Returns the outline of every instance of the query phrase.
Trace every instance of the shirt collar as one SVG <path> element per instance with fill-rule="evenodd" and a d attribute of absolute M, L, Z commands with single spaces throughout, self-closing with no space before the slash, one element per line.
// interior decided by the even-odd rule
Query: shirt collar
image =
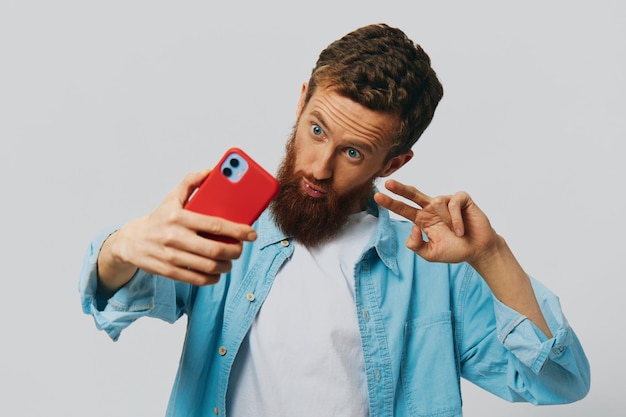
<path fill-rule="evenodd" d="M 258 231 L 258 243 L 261 248 L 277 243 L 284 240 L 289 239 L 289 236 L 285 235 L 277 226 L 272 215 L 270 210 L 266 209 L 261 215 L 257 223 L 256 227 Z"/>
<path fill-rule="evenodd" d="M 388 210 L 378 205 L 372 198 L 368 202 L 367 211 L 379 219 L 373 235 L 365 250 L 374 249 L 383 263 L 394 273 L 398 275 L 399 271 L 397 258 L 398 252 L 398 241 L 396 232 L 391 221 L 390 214 Z"/>
<path fill-rule="evenodd" d="M 377 225 L 371 240 L 365 248 L 364 252 L 374 248 L 378 256 L 387 267 L 397 275 L 399 272 L 397 257 L 398 251 L 398 239 L 390 217 L 389 211 L 385 208 L 381 207 L 371 198 L 368 202 L 366 210 L 378 219 Z M 277 227 L 270 210 L 266 209 L 262 214 L 257 222 L 256 227 L 258 231 L 258 244 L 262 248 L 286 240 L 290 238 Z"/>

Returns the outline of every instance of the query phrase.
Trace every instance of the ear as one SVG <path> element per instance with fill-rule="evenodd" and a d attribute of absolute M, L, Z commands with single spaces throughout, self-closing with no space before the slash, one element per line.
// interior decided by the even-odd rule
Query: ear
<path fill-rule="evenodd" d="M 306 97 L 308 89 L 308 82 L 304 82 L 302 85 L 300 98 L 299 100 L 296 114 L 297 118 L 299 118 L 302 111 L 304 109 Z"/>
<path fill-rule="evenodd" d="M 399 169 L 412 159 L 414 155 L 413 151 L 409 149 L 409 151 L 403 154 L 394 157 L 390 160 L 386 164 L 381 171 L 379 177 L 386 177 L 390 175 Z"/>

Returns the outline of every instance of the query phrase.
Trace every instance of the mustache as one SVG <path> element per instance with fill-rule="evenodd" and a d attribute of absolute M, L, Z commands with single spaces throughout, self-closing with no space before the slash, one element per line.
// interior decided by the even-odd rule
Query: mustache
<path fill-rule="evenodd" d="M 315 178 L 311 175 L 301 170 L 294 172 L 294 174 L 290 176 L 285 185 L 299 185 L 301 180 L 302 179 L 306 180 L 309 184 L 321 191 L 330 194 L 334 195 L 335 191 L 332 185 L 332 178 L 321 180 Z"/>

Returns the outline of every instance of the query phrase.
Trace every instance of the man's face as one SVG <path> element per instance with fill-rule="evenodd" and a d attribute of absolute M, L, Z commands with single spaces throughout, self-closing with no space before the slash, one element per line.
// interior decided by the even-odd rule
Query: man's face
<path fill-rule="evenodd" d="M 287 153 L 278 174 L 282 189 L 272 205 L 272 210 L 281 229 L 306 245 L 314 246 L 334 236 L 344 223 L 349 215 L 364 209 L 366 201 L 372 194 L 373 182 L 377 177 L 389 175 L 411 158 L 409 153 L 385 162 L 398 119 L 393 115 L 371 110 L 328 89 L 318 88 L 305 107 L 302 97 L 298 111 L 298 120 L 287 146 Z M 302 93 L 304 98 L 306 85 Z"/>

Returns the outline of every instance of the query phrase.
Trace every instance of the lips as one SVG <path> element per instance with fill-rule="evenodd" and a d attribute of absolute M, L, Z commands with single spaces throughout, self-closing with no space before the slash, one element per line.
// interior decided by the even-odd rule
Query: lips
<path fill-rule="evenodd" d="M 323 197 L 326 193 L 323 189 L 319 187 L 314 185 L 306 179 L 304 177 L 302 180 L 302 187 L 307 194 L 312 197 L 317 198 Z"/>

